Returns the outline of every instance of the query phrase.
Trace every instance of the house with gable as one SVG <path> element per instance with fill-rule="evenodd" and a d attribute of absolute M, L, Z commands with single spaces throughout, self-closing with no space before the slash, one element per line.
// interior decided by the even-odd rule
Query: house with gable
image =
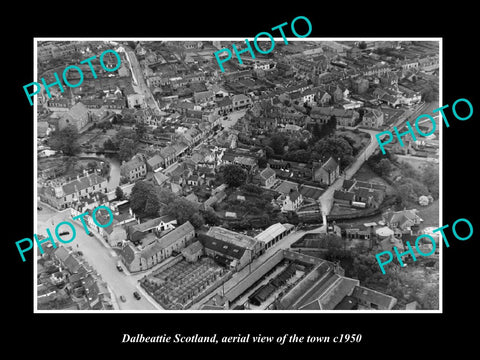
<path fill-rule="evenodd" d="M 147 166 L 141 155 L 138 154 L 133 156 L 131 160 L 121 165 L 120 170 L 121 175 L 128 179 L 131 182 L 144 177 L 147 173 Z"/>
<path fill-rule="evenodd" d="M 159 233 L 159 237 L 155 236 L 154 240 L 145 246 L 140 245 L 136 246 L 129 244 L 123 248 L 121 255 L 123 262 L 130 272 L 136 272 L 149 269 L 168 258 L 175 252 L 179 252 L 190 244 L 195 235 L 195 230 L 191 223 L 187 221 L 183 224 L 163 235 Z"/>
<path fill-rule="evenodd" d="M 394 211 L 388 211 L 382 215 L 383 221 L 392 229 L 397 229 L 403 232 L 415 232 L 415 230 L 422 221 L 423 223 L 423 219 L 418 216 L 415 209 L 411 209 L 409 210 L 405 209 L 400 211 L 392 212 Z"/>
<path fill-rule="evenodd" d="M 252 105 L 252 101 L 250 97 L 246 95 L 242 94 L 237 94 L 239 95 L 234 95 L 232 98 L 233 108 L 234 110 L 238 110 L 246 108 Z"/>
<path fill-rule="evenodd" d="M 76 128 L 76 130 L 80 133 L 84 132 L 87 128 L 87 124 L 91 121 L 91 114 L 88 108 L 83 104 L 83 103 L 79 102 L 73 106 L 69 111 L 61 115 L 58 121 L 59 130 L 63 130 L 68 126 L 72 126 Z"/>
<path fill-rule="evenodd" d="M 160 154 L 157 153 L 147 159 L 146 164 L 147 162 L 147 169 L 150 169 L 155 172 L 159 171 L 163 167 L 164 163 L 165 162 L 163 158 Z"/>
<path fill-rule="evenodd" d="M 326 162 L 321 165 L 319 163 L 315 162 L 313 166 L 313 170 L 312 173 L 313 177 L 313 181 L 318 182 L 323 185 L 329 186 L 334 183 L 339 176 L 339 162 L 335 161 L 331 156 Z"/>
<path fill-rule="evenodd" d="M 164 215 L 141 223 L 134 224 L 128 227 L 127 228 L 127 235 L 129 240 L 135 243 L 139 242 L 149 234 L 156 233 L 161 233 L 162 231 L 166 231 L 173 230 L 177 223 L 176 219 L 168 215 Z"/>
<path fill-rule="evenodd" d="M 45 186 L 39 189 L 39 196 L 42 201 L 58 209 L 64 209 L 81 200 L 90 198 L 93 194 L 98 192 L 103 193 L 107 193 L 107 189 L 108 181 L 104 178 L 94 173 L 81 177 L 78 175 L 76 179 L 67 182 L 62 184 L 52 183 L 51 185 Z"/>
<path fill-rule="evenodd" d="M 384 121 L 384 115 L 382 111 L 378 109 L 369 109 L 364 115 L 363 119 L 362 120 L 362 126 L 366 126 L 365 127 L 378 129 L 379 128 L 383 125 Z"/>
<path fill-rule="evenodd" d="M 163 147 L 165 148 L 160 149 L 160 155 L 164 160 L 164 166 L 165 168 L 177 161 L 177 153 L 174 147 L 170 146 Z"/>
<path fill-rule="evenodd" d="M 268 189 L 272 187 L 276 180 L 276 172 L 269 166 L 266 167 L 266 168 L 260 171 L 259 172 L 255 177 L 255 178 L 263 187 L 268 188 Z"/>
<path fill-rule="evenodd" d="M 282 195 L 279 197 L 281 209 L 282 212 L 296 211 L 300 206 L 303 202 L 303 197 L 301 193 L 297 190 L 292 189 L 288 194 Z"/>

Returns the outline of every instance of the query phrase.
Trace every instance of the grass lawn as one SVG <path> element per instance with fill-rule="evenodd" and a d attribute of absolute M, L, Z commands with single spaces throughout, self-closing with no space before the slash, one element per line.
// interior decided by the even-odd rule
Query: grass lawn
<path fill-rule="evenodd" d="M 419 205 L 418 204 L 416 208 L 419 210 L 418 214 L 424 221 L 421 226 L 422 228 L 434 226 L 432 227 L 438 227 L 439 225 L 439 200 L 436 200 L 432 203 L 425 207 L 423 207 Z"/>
<path fill-rule="evenodd" d="M 437 170 L 439 169 L 439 165 L 435 163 L 427 161 L 426 160 L 422 158 L 404 157 L 398 156 L 398 162 L 401 163 L 407 163 L 412 166 L 415 170 L 420 171 L 422 171 L 425 166 L 429 164 L 437 165 L 436 166 Z"/>

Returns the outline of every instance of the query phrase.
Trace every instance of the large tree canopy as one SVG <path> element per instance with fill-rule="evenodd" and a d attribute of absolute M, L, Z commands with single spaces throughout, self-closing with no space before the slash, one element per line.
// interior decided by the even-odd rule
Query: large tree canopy
<path fill-rule="evenodd" d="M 178 225 L 185 223 L 186 221 L 190 221 L 195 228 L 201 227 L 204 223 L 204 219 L 199 213 L 196 207 L 191 202 L 186 199 L 181 197 L 177 197 L 174 201 L 169 203 L 164 211 L 171 216 L 176 218 Z"/>
<path fill-rule="evenodd" d="M 135 183 L 135 184 L 130 195 L 130 205 L 133 211 L 141 217 L 152 216 L 157 216 L 160 208 L 160 202 L 153 184 L 143 181 L 139 181 Z"/>
<path fill-rule="evenodd" d="M 340 158 L 340 164 L 341 168 L 345 168 L 354 160 L 353 155 L 353 150 L 349 143 L 343 137 L 335 136 L 331 136 L 322 139 L 315 144 L 313 148 L 312 157 L 313 159 L 326 161 L 330 157 L 336 159 Z"/>
<path fill-rule="evenodd" d="M 52 149 L 58 151 L 62 151 L 66 155 L 70 156 L 74 155 L 80 151 L 80 147 L 78 144 L 78 139 L 79 135 L 77 129 L 73 126 L 68 126 L 63 129 L 54 131 L 49 137 L 48 144 Z"/>
<path fill-rule="evenodd" d="M 221 168 L 222 177 L 224 182 L 231 187 L 237 187 L 242 185 L 246 182 L 247 175 L 246 171 L 241 167 L 237 165 L 233 164 L 227 164 Z"/>

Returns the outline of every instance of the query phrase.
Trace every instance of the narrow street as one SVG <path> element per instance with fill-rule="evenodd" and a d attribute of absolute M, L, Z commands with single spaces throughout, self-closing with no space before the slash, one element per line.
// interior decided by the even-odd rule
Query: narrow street
<path fill-rule="evenodd" d="M 63 244 L 59 242 L 55 239 L 55 243 L 66 247 L 71 246 L 73 250 L 82 252 L 84 260 L 93 267 L 110 288 L 121 310 L 158 310 L 143 295 L 140 300 L 136 300 L 133 296 L 133 291 L 140 291 L 137 280 L 145 274 L 141 274 L 130 276 L 116 269 L 117 258 L 115 252 L 107 247 L 95 236 L 91 237 L 87 235 L 82 225 L 72 220 L 69 209 L 58 213 L 44 204 L 38 203 L 43 209 L 38 211 L 37 234 L 47 235 L 46 228 L 48 227 L 54 236 L 54 230 L 56 225 L 63 221 L 67 221 L 75 225 L 76 233 L 76 237 L 71 243 Z M 58 229 L 70 231 L 67 224 Z M 126 298 L 126 303 L 120 300 L 121 294 Z M 72 235 L 65 235 L 65 239 L 69 239 Z"/>
<path fill-rule="evenodd" d="M 134 51 L 126 46 L 125 49 L 126 57 L 129 63 L 132 74 L 135 81 L 134 88 L 139 94 L 145 95 L 145 101 L 149 108 L 157 112 L 161 111 L 150 90 L 146 83 L 139 63 Z"/>

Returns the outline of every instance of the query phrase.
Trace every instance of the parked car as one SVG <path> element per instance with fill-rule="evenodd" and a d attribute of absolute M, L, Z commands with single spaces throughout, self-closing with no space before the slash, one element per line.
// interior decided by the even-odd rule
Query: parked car
<path fill-rule="evenodd" d="M 91 237 L 92 237 L 95 235 L 91 232 L 90 231 L 88 235 Z"/>
<path fill-rule="evenodd" d="M 126 298 L 122 295 L 121 294 L 120 299 L 122 302 L 126 302 Z"/>
<path fill-rule="evenodd" d="M 71 233 L 69 231 L 65 231 L 60 233 L 59 232 L 59 236 L 68 235 Z"/>
<path fill-rule="evenodd" d="M 41 210 L 40 211 L 44 209 L 40 206 L 37 206 L 37 210 Z"/>
<path fill-rule="evenodd" d="M 123 272 L 123 267 L 121 266 L 121 262 L 117 262 L 116 267 L 118 270 L 118 271 Z"/>
<path fill-rule="evenodd" d="M 133 294 L 136 299 L 139 300 L 141 299 L 141 296 L 140 295 L 136 290 Z"/>

